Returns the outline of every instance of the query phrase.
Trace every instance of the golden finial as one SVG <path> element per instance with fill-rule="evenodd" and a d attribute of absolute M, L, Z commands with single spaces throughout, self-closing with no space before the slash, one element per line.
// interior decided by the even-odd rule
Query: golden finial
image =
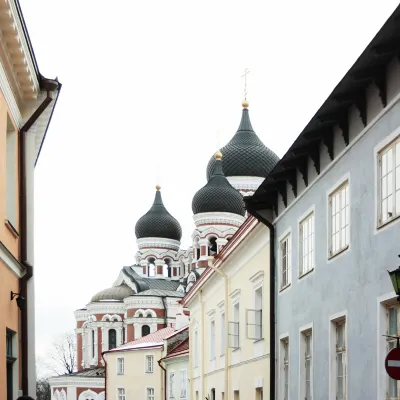
<path fill-rule="evenodd" d="M 159 191 L 161 190 L 161 186 L 160 185 L 156 185 L 156 190 Z"/>
<path fill-rule="evenodd" d="M 242 102 L 242 107 L 246 109 L 249 107 L 249 101 L 248 103 L 247 99 L 244 99 Z"/>
<path fill-rule="evenodd" d="M 217 151 L 215 155 L 216 160 L 221 160 L 222 158 L 222 153 L 219 151 Z"/>

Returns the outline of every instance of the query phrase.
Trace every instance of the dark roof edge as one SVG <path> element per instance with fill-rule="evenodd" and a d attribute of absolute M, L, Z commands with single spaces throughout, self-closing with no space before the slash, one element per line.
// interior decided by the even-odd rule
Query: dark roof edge
<path fill-rule="evenodd" d="M 355 102 L 351 95 L 356 89 L 360 92 L 364 91 L 363 97 L 365 97 L 365 90 L 379 73 L 379 66 L 386 65 L 400 51 L 394 46 L 380 55 L 383 62 L 379 63 L 379 56 L 373 54 L 374 50 L 381 46 L 391 43 L 393 46 L 393 41 L 400 43 L 400 4 L 393 12 L 355 62 L 336 86 L 296 139 L 282 158 L 276 165 L 254 194 L 253 196 L 245 198 L 245 204 L 248 211 L 251 209 L 251 213 L 267 208 L 265 203 L 266 187 L 277 192 L 281 189 L 279 185 L 283 182 L 273 176 L 283 172 L 283 164 L 294 157 L 293 153 L 295 149 L 304 148 L 313 144 L 320 143 L 322 139 L 322 134 L 315 135 L 314 142 L 310 137 L 306 138 L 304 134 L 317 133 L 327 129 L 327 126 L 322 123 L 324 114 L 334 115 L 334 120 L 336 124 L 340 123 L 338 116 L 342 110 L 348 119 L 348 110 Z M 355 77 L 356 73 L 364 77 L 364 79 Z M 348 95 L 347 100 L 343 100 L 344 95 Z M 382 100 L 385 109 L 386 103 Z M 274 208 L 269 204 L 269 209 Z M 367 121 L 363 121 L 365 127 Z M 312 154 L 309 150 L 307 155 Z M 290 179 L 284 178 L 285 182 Z"/>

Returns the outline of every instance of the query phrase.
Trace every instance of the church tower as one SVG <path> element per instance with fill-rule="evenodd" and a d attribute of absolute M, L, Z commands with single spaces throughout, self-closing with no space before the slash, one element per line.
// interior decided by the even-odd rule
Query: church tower
<path fill-rule="evenodd" d="M 163 203 L 160 186 L 156 186 L 155 198 L 152 206 L 149 211 L 138 220 L 135 227 L 138 249 L 136 256 L 136 261 L 142 268 L 142 276 L 162 278 L 164 277 L 177 278 L 183 274 L 177 256 L 179 250 L 182 233 L 181 227 L 178 221 L 168 212 Z"/>
<path fill-rule="evenodd" d="M 223 171 L 228 180 L 242 195 L 247 196 L 254 194 L 258 187 L 269 174 L 280 159 L 274 152 L 264 145 L 252 128 L 248 110 L 249 104 L 247 100 L 243 100 L 242 105 L 243 109 L 240 124 L 238 130 L 232 138 L 225 146 L 220 149 L 223 155 L 222 164 Z M 207 167 L 207 180 L 211 177 L 214 166 L 216 162 L 215 157 L 211 157 Z"/>

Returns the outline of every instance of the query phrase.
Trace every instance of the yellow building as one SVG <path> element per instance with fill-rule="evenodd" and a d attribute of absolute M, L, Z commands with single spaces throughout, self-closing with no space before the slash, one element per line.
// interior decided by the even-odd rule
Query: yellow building
<path fill-rule="evenodd" d="M 0 400 L 14 400 L 21 394 L 35 395 L 36 387 L 34 334 L 35 328 L 34 324 L 33 235 L 33 198 L 34 182 L 33 173 L 55 105 L 61 86 L 57 81 L 46 79 L 40 74 L 18 1 L 0 1 L 0 178 L 0 344 Z"/>
<path fill-rule="evenodd" d="M 267 228 L 250 216 L 228 243 L 218 254 L 216 258 L 209 261 L 210 268 L 205 271 L 182 301 L 182 305 L 190 309 L 190 353 L 189 362 L 190 398 L 194 400 L 203 399 L 231 399 L 238 400 L 263 399 L 263 393 L 268 393 L 269 383 L 269 349 L 270 345 L 269 334 L 269 233 Z"/>

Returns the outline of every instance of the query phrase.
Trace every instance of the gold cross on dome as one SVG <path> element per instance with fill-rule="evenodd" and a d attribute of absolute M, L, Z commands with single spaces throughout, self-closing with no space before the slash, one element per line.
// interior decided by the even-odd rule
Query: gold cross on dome
<path fill-rule="evenodd" d="M 247 76 L 249 73 L 250 72 L 248 68 L 245 68 L 244 73 L 241 77 L 243 78 L 244 76 L 244 97 L 246 100 L 247 96 Z"/>

